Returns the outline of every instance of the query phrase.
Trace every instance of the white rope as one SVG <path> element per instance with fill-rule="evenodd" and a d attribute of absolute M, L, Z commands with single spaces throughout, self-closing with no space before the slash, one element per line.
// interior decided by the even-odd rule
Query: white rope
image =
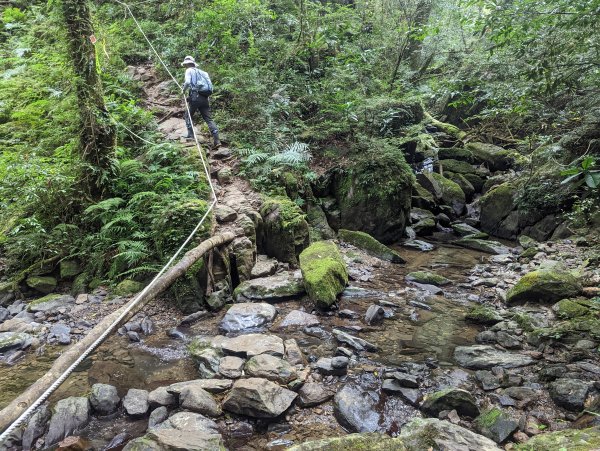
<path fill-rule="evenodd" d="M 217 196 L 210 175 L 209 168 L 199 143 L 183 88 L 177 81 L 148 38 L 128 5 L 120 0 L 113 0 L 124 6 L 131 15 L 137 27 L 148 43 L 154 53 L 171 78 L 180 88 L 188 116 L 192 125 L 193 137 L 201 159 L 204 171 L 210 187 L 212 200 L 207 210 L 196 226 L 183 243 L 147 286 L 140 292 L 123 312 L 103 333 L 94 343 L 87 348 L 73 364 L 63 372 L 51 386 L 0 435 L 0 444 L 5 442 L 14 430 L 25 422 L 35 411 L 66 379 L 84 359 L 88 357 L 114 330 L 127 316 L 171 265 L 193 238 L 217 203 Z M 134 134 L 135 136 L 148 143 L 152 143 Z M 125 125 L 119 124 L 132 133 Z"/>

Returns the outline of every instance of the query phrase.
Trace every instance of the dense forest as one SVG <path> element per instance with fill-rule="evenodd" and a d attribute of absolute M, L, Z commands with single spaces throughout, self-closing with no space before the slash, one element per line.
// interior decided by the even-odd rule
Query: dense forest
<path fill-rule="evenodd" d="M 84 391 L 62 393 L 71 401 L 91 390 L 90 409 L 98 414 L 97 385 L 110 382 L 118 388 L 119 418 L 137 418 L 135 425 L 99 439 L 99 418 L 57 427 L 49 409 L 33 417 L 40 424 L 10 438 L 13 449 L 43 449 L 73 435 L 87 442 L 76 449 L 118 449 L 131 439 L 126 449 L 330 449 L 474 449 L 596 449 L 600 441 L 596 418 L 600 409 L 599 315 L 600 139 L 600 0 L 289 0 L 41 1 L 0 1 L 0 365 L 7 365 L 3 409 L 33 381 L 24 376 L 32 367 L 41 376 L 64 346 L 78 341 L 153 279 L 197 226 L 197 231 L 181 251 L 191 250 L 212 236 L 223 238 L 204 255 L 196 257 L 161 297 L 119 329 L 106 355 L 147 341 L 149 347 L 169 349 L 150 337 L 167 333 L 199 373 L 184 379 L 229 380 L 236 362 L 253 378 L 237 380 L 223 402 L 226 419 L 192 432 L 166 417 L 154 423 L 193 434 L 188 445 L 169 438 L 139 429 L 141 415 L 130 413 L 123 396 L 128 389 L 155 388 L 185 380 L 166 376 L 137 384 L 90 372 Z M 209 101 L 223 144 L 212 147 L 208 130 L 198 113 L 195 118 L 199 141 L 185 138 L 184 58 L 190 55 L 215 85 Z M 294 311 L 302 314 L 296 330 L 285 333 L 285 353 L 244 351 L 214 342 L 220 332 L 232 341 Z M 245 405 L 243 382 L 263 378 L 276 382 L 269 406 Z M 181 390 L 178 409 L 218 418 L 222 413 L 219 403 Z M 441 423 L 405 425 L 416 411 Z M 323 442 L 346 432 L 373 433 L 339 442 Z M 380 393 L 371 405 L 355 401 L 362 393 Z M 36 365 L 34 347 L 40 355 L 48 345 L 48 363 Z M 105 446 L 125 429 L 129 437 Z M 90 304 L 93 320 L 78 307 Z M 373 338 L 390 333 L 390 343 Z"/>

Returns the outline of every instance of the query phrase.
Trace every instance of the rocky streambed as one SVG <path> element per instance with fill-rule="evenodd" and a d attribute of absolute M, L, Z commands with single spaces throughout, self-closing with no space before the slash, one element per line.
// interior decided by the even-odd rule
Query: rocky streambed
<path fill-rule="evenodd" d="M 406 264 L 390 263 L 349 244 L 339 243 L 351 281 L 337 301 L 337 309 L 316 310 L 305 296 L 301 275 L 272 260 L 260 257 L 253 272 L 254 278 L 239 285 L 234 294 L 236 303 L 219 311 L 198 313 L 186 318 L 159 300 L 121 329 L 73 374 L 23 429 L 14 434 L 10 449 L 43 449 L 52 445 L 61 449 L 359 449 L 514 449 L 596 449 L 600 439 L 595 427 L 600 372 L 596 289 L 600 274 L 593 266 L 580 265 L 587 250 L 568 241 L 541 244 L 527 241 L 499 256 L 454 246 L 445 234 L 434 234 L 430 251 L 396 248 Z M 82 311 L 70 300 L 54 314 L 20 317 L 24 322 L 42 329 L 3 334 L 28 334 L 32 342 L 2 348 L 4 359 L 0 380 L 5 405 L 37 375 L 43 374 L 60 348 L 60 337 L 50 331 L 60 322 L 73 330 Z M 102 291 L 98 309 L 124 302 Z M 14 302 L 3 326 L 20 315 Z"/>

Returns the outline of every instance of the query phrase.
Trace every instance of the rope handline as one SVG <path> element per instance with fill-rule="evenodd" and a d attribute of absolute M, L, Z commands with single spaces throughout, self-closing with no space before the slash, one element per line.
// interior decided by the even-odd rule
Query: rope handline
<path fill-rule="evenodd" d="M 208 208 L 198 223 L 179 248 L 145 288 L 135 296 L 132 302 L 106 330 L 79 356 L 75 362 L 68 367 L 45 392 L 23 412 L 0 436 L 0 444 L 6 441 L 14 430 L 23 424 L 48 397 L 60 386 L 82 361 L 90 355 L 127 316 L 171 265 L 194 237 L 206 219 L 217 203 L 217 195 L 210 176 L 210 171 L 199 143 L 183 88 L 177 81 L 148 38 L 128 5 L 120 0 L 113 0 L 125 7 L 130 14 L 139 30 L 160 62 L 176 85 L 180 88 L 188 116 L 192 125 L 193 136 L 211 191 L 211 202 Z M 111 114 L 111 119 L 138 138 L 149 144 L 157 145 L 136 134 L 125 126 L 114 119 Z"/>

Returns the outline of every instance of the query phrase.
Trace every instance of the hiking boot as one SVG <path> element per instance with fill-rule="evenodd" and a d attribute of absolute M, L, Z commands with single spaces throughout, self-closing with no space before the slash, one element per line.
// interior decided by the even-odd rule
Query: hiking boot
<path fill-rule="evenodd" d="M 221 143 L 219 137 L 218 132 L 214 132 L 216 133 L 213 133 L 213 148 L 215 149 L 219 147 L 220 147 Z"/>
<path fill-rule="evenodd" d="M 184 136 L 185 139 L 194 139 L 193 129 L 192 128 L 188 128 L 187 131 L 187 135 Z"/>

